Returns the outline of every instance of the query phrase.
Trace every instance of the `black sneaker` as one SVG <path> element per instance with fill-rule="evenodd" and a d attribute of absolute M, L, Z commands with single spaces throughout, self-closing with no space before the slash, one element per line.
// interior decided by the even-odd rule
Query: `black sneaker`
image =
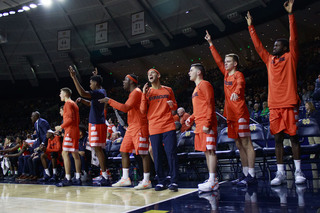
<path fill-rule="evenodd" d="M 105 177 L 101 176 L 101 179 L 94 183 L 94 185 L 99 186 L 110 186 L 111 184 L 109 180 L 104 178 Z"/>
<path fill-rule="evenodd" d="M 82 184 L 81 179 L 79 178 L 77 179 L 72 180 L 72 185 L 79 186 L 83 185 Z"/>
<path fill-rule="evenodd" d="M 58 187 L 72 186 L 70 185 L 72 185 L 72 181 L 71 180 L 67 180 L 66 178 L 64 179 L 59 183 L 55 185 Z"/>
<path fill-rule="evenodd" d="M 155 191 L 161 191 L 167 189 L 163 184 L 157 184 L 155 187 Z"/>
<path fill-rule="evenodd" d="M 175 183 L 171 183 L 168 188 L 170 188 L 168 189 L 174 192 L 177 192 L 178 190 L 178 185 Z"/>
<path fill-rule="evenodd" d="M 246 176 L 242 175 L 241 177 L 232 181 L 231 180 L 232 185 L 236 185 L 237 184 L 246 178 Z"/>
<path fill-rule="evenodd" d="M 257 184 L 257 180 L 256 177 L 252 177 L 249 173 L 248 176 L 243 180 L 237 183 L 238 188 L 239 187 L 243 187 L 251 185 Z"/>
<path fill-rule="evenodd" d="M 44 174 L 44 175 L 40 180 L 39 178 L 39 182 L 47 182 L 50 178 L 51 177 L 46 174 Z"/>
<path fill-rule="evenodd" d="M 49 180 L 49 182 L 56 182 L 58 179 L 58 177 L 54 174 Z"/>

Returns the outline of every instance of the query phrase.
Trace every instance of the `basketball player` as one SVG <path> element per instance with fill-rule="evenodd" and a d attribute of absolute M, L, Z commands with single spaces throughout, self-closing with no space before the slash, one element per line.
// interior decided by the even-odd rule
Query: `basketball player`
<path fill-rule="evenodd" d="M 102 178 L 98 181 L 97 185 L 109 185 L 106 169 L 105 155 L 103 149 L 106 145 L 107 127 L 105 123 L 104 108 L 104 104 L 99 102 L 98 100 L 106 97 L 106 92 L 101 85 L 103 80 L 100 75 L 94 74 L 90 79 L 90 87 L 91 91 L 85 91 L 77 79 L 75 70 L 70 65 L 69 68 L 70 75 L 74 83 L 79 94 L 82 98 L 78 99 L 81 103 L 90 106 L 89 119 L 89 141 L 90 145 L 94 150 L 98 158 L 102 172 Z M 90 101 L 84 99 L 83 98 L 87 98 L 92 100 Z M 97 70 L 94 71 L 97 72 Z"/>
<path fill-rule="evenodd" d="M 148 124 L 146 115 L 141 113 L 140 108 L 142 92 L 137 86 L 138 83 L 137 76 L 132 74 L 126 76 L 123 82 L 123 87 L 126 91 L 130 92 L 129 97 L 125 104 L 122 104 L 114 100 L 107 97 L 98 101 L 107 103 L 114 108 L 129 114 L 127 119 L 128 123 L 128 127 L 122 142 L 120 149 L 121 154 L 122 158 L 122 176 L 120 180 L 116 183 L 112 185 L 114 187 L 131 186 L 131 181 L 129 177 L 129 172 L 130 162 L 129 153 L 133 152 L 141 156 L 143 164 L 144 170 L 143 179 L 134 189 L 147 189 L 152 187 L 150 179 L 150 157 L 148 151 L 149 147 L 148 132 Z"/>
<path fill-rule="evenodd" d="M 196 125 L 194 142 L 195 146 L 195 150 L 204 152 L 205 153 L 207 165 L 209 173 L 209 179 L 203 183 L 198 185 L 198 190 L 201 192 L 205 192 L 214 191 L 219 188 L 219 184 L 216 177 L 217 157 L 215 151 L 216 151 L 217 129 L 217 119 L 215 113 L 214 93 L 212 85 L 207 81 L 203 80 L 203 76 L 205 71 L 204 67 L 200 63 L 196 63 L 191 65 L 189 73 L 190 81 L 193 81 L 196 85 L 192 95 L 193 113 L 186 121 L 186 125 L 189 126 L 194 120 Z"/>
<path fill-rule="evenodd" d="M 244 176 L 232 182 L 240 187 L 257 183 L 255 176 L 254 166 L 255 164 L 255 152 L 252 144 L 249 125 L 250 123 L 250 115 L 245 102 L 245 80 L 243 74 L 236 69 L 239 63 L 239 59 L 238 55 L 231 53 L 226 55 L 224 61 L 223 60 L 214 46 L 210 35 L 207 30 L 205 38 L 208 41 L 212 55 L 224 77 L 224 86 L 225 100 L 224 115 L 227 119 L 228 129 L 228 137 L 235 139 L 236 145 L 239 150 L 242 167 Z"/>
<path fill-rule="evenodd" d="M 155 69 L 148 69 L 148 79 L 152 86 L 150 88 L 147 82 L 143 88 L 143 93 L 141 101 L 141 107 L 140 109 L 143 114 L 147 114 L 151 144 L 152 148 L 155 167 L 158 183 L 155 187 L 156 192 L 168 188 L 165 184 L 166 175 L 163 168 L 164 154 L 166 154 L 170 171 L 169 174 L 171 178 L 169 186 L 169 190 L 174 191 L 178 191 L 178 184 L 177 186 L 178 175 L 177 142 L 174 121 L 172 111 L 177 109 L 177 104 L 173 92 L 171 88 L 160 84 L 160 73 Z"/>
<path fill-rule="evenodd" d="M 61 101 L 65 102 L 63 110 L 63 124 L 60 126 L 56 126 L 56 132 L 60 132 L 64 128 L 65 134 L 63 141 L 62 150 L 62 155 L 64 163 L 65 171 L 65 179 L 60 182 L 56 186 L 60 187 L 74 185 L 81 185 L 80 172 L 81 174 L 81 162 L 80 157 L 78 152 L 79 140 L 79 121 L 80 123 L 79 114 L 79 109 L 76 103 L 71 100 L 71 96 L 72 92 L 69 88 L 61 88 L 60 95 Z M 71 177 L 71 164 L 70 160 L 69 153 L 71 153 L 73 157 L 75 162 L 76 172 L 76 179 L 72 184 Z"/>
<path fill-rule="evenodd" d="M 276 177 L 271 181 L 271 185 L 280 185 L 286 181 L 283 160 L 283 147 L 284 133 L 288 134 L 290 138 L 295 167 L 295 184 L 303 184 L 306 180 L 300 168 L 300 145 L 297 134 L 297 127 L 296 123 L 298 118 L 298 113 L 297 108 L 299 105 L 299 97 L 297 91 L 297 81 L 296 74 L 298 59 L 298 45 L 296 23 L 292 11 L 294 0 L 289 0 L 284 3 L 284 7 L 289 16 L 290 34 L 290 40 L 282 39 L 277 39 L 274 44 L 273 53 L 269 54 L 259 39 L 252 23 L 252 17 L 248 11 L 246 18 L 250 35 L 256 50 L 261 58 L 267 66 L 268 76 L 268 104 L 270 111 L 270 131 L 275 137 L 275 147 L 277 162 L 277 170 Z"/>

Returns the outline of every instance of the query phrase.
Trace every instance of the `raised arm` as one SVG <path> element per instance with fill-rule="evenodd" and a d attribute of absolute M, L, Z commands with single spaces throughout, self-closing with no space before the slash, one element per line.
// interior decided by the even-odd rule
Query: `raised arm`
<path fill-rule="evenodd" d="M 147 114 L 148 108 L 148 103 L 147 94 L 149 90 L 149 88 L 148 83 L 146 83 L 143 88 L 143 93 L 141 98 L 140 109 L 141 113 L 143 114 Z"/>
<path fill-rule="evenodd" d="M 289 18 L 290 33 L 289 44 L 290 53 L 297 59 L 298 57 L 298 46 L 297 29 L 295 19 L 295 18 L 292 12 L 293 12 L 293 6 L 294 0 L 289 0 L 284 3 L 284 7 L 287 12 L 288 12 Z"/>
<path fill-rule="evenodd" d="M 125 126 L 125 123 L 119 114 L 117 109 L 114 109 L 114 111 L 116 115 L 117 119 L 121 126 Z"/>
<path fill-rule="evenodd" d="M 85 105 L 86 106 L 90 107 L 91 105 L 91 101 L 85 99 L 80 97 L 79 96 L 76 100 L 76 103 L 81 103 Z"/>
<path fill-rule="evenodd" d="M 209 47 L 213 57 L 215 61 L 223 75 L 225 75 L 226 71 L 224 66 L 224 62 L 220 55 L 214 46 L 212 41 L 211 36 L 206 29 L 206 33 L 205 40 L 207 40 L 210 46 Z"/>
<path fill-rule="evenodd" d="M 252 26 L 253 19 L 249 11 L 248 10 L 246 18 L 250 35 L 256 50 L 262 60 L 267 64 L 268 60 L 268 59 L 270 55 L 266 49 L 264 47 L 257 34 L 253 25 Z"/>
<path fill-rule="evenodd" d="M 73 81 L 80 96 L 84 97 L 85 98 L 91 98 L 91 96 L 89 92 L 84 90 L 76 76 L 76 73 L 72 66 L 69 66 L 69 70 L 68 68 L 71 77 Z"/>

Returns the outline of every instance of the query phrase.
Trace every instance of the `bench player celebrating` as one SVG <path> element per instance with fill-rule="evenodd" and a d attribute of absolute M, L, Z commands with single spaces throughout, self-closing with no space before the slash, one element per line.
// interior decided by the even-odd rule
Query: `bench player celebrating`
<path fill-rule="evenodd" d="M 142 94 L 141 90 L 137 87 L 138 83 L 137 76 L 132 74 L 126 76 L 123 82 L 123 87 L 125 90 L 130 92 L 129 97 L 125 104 L 122 104 L 114 100 L 107 97 L 99 100 L 100 103 L 104 102 L 109 104 L 109 105 L 118 110 L 128 113 L 127 118 L 128 123 L 128 127 L 122 142 L 120 149 L 121 154 L 122 158 L 122 168 L 123 174 L 120 180 L 116 183 L 112 185 L 114 187 L 131 186 L 131 181 L 129 177 L 129 172 L 130 162 L 129 153 L 133 152 L 142 157 L 143 166 L 144 172 L 143 176 L 144 176 L 143 180 L 134 188 L 137 189 L 147 189 L 152 187 L 150 179 L 150 158 L 148 150 L 149 149 L 148 130 L 148 124 L 146 115 L 141 113 L 140 110 L 141 98 Z"/>
<path fill-rule="evenodd" d="M 250 35 L 256 50 L 261 58 L 267 66 L 268 78 L 268 104 L 270 111 L 270 131 L 275 137 L 275 149 L 277 161 L 277 170 L 276 177 L 271 181 L 271 185 L 280 185 L 286 181 L 283 160 L 283 147 L 284 133 L 288 134 L 290 138 L 295 167 L 295 183 L 298 184 L 304 183 L 306 180 L 300 168 L 301 163 L 300 158 L 300 145 L 297 134 L 297 126 L 296 124 L 298 116 L 299 97 L 297 91 L 297 79 L 296 74 L 298 59 L 298 45 L 296 23 L 292 11 L 294 0 L 289 0 L 284 3 L 284 7 L 289 16 L 290 34 L 290 40 L 282 39 L 277 39 L 274 44 L 273 53 L 269 54 L 262 44 L 258 37 L 254 27 L 252 24 L 252 17 L 248 11 L 246 18 Z"/>
<path fill-rule="evenodd" d="M 252 144 L 249 125 L 250 121 L 250 115 L 245 102 L 245 80 L 243 74 L 236 69 L 239 63 L 239 59 L 238 55 L 232 53 L 226 55 L 224 61 L 223 60 L 214 46 L 210 35 L 207 30 L 205 38 L 208 41 L 212 55 L 224 77 L 224 85 L 225 101 L 224 114 L 227 118 L 228 130 L 228 137 L 235 139 L 236 145 L 239 150 L 242 167 L 244 175 L 231 183 L 236 184 L 239 186 L 244 186 L 257 183 L 255 176 L 254 166 L 255 162 L 255 152 Z"/>
<path fill-rule="evenodd" d="M 216 178 L 217 157 L 215 151 L 216 151 L 217 129 L 217 119 L 215 113 L 214 93 L 212 85 L 207 81 L 203 80 L 203 76 L 205 71 L 204 67 L 199 63 L 195 64 L 192 64 L 189 72 L 190 80 L 194 82 L 196 85 L 192 95 L 193 113 L 186 121 L 186 125 L 189 126 L 194 120 L 196 125 L 194 142 L 195 146 L 195 150 L 199 151 L 203 151 L 205 153 L 207 165 L 209 173 L 209 179 L 203 183 L 198 185 L 199 191 L 207 192 L 216 190 L 220 187 Z"/>
<path fill-rule="evenodd" d="M 157 192 L 166 189 L 165 182 L 166 176 L 163 167 L 164 153 L 166 154 L 170 172 L 171 179 L 170 181 L 169 190 L 174 191 L 178 191 L 178 184 L 177 186 L 178 175 L 177 142 L 174 121 L 172 111 L 177 109 L 177 105 L 172 88 L 164 86 L 160 84 L 160 73 L 155 69 L 150 69 L 148 72 L 148 79 L 152 86 L 150 89 L 147 82 L 143 88 L 143 92 L 140 109 L 143 114 L 147 114 L 147 116 L 149 127 L 149 131 L 155 167 L 158 180 L 158 184 L 154 187 Z"/>

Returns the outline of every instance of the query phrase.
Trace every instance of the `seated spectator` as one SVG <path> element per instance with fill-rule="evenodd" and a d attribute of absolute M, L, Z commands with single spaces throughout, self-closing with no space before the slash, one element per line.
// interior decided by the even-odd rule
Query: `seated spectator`
<path fill-rule="evenodd" d="M 255 103 L 254 106 L 253 111 L 251 113 L 250 117 L 254 120 L 258 122 L 260 122 L 260 116 L 261 112 L 259 108 L 259 104 L 257 103 Z"/>
<path fill-rule="evenodd" d="M 191 129 L 192 123 L 190 126 L 186 126 L 185 122 L 190 116 L 190 114 L 185 112 L 185 109 L 183 107 L 179 107 L 181 108 L 178 108 L 177 112 L 180 118 L 179 122 L 181 123 L 181 127 L 180 131 L 181 133 L 187 131 Z"/>
<path fill-rule="evenodd" d="M 269 122 L 269 110 L 268 105 L 266 101 L 264 101 L 262 105 L 263 105 L 263 110 L 261 112 L 260 116 L 260 120 L 262 124 L 268 124 Z"/>
<path fill-rule="evenodd" d="M 10 166 L 10 170 L 13 171 L 14 171 L 14 176 L 17 177 L 18 177 L 18 156 L 14 155 L 18 153 L 18 150 L 22 144 L 22 139 L 19 135 L 16 139 L 16 141 L 13 140 L 15 139 L 11 136 L 7 136 L 5 139 L 5 149 L 1 150 L 0 149 L 0 153 L 6 153 L 8 154 L 3 157 L 7 157 L 9 158 Z"/>
<path fill-rule="evenodd" d="M 320 112 L 316 110 L 312 102 L 307 102 L 305 103 L 306 113 L 306 118 L 315 118 L 319 126 L 320 126 Z M 308 137 L 309 144 L 319 144 L 320 142 L 320 137 Z M 309 156 L 311 157 L 309 158 L 313 158 L 316 156 L 313 154 Z"/>
<path fill-rule="evenodd" d="M 89 169 L 91 165 L 91 150 L 88 143 L 88 134 L 86 130 L 86 127 L 82 125 L 80 125 L 79 128 L 80 132 L 79 147 L 79 153 L 81 161 L 81 168 L 82 172 L 81 179 L 82 182 L 86 182 L 88 179 Z"/>
<path fill-rule="evenodd" d="M 320 100 L 320 74 L 316 80 L 315 87 L 313 94 L 313 96 L 312 94 L 314 100 Z"/>
<path fill-rule="evenodd" d="M 173 109 L 172 113 L 174 121 L 175 122 L 180 120 L 180 119 L 176 111 L 174 110 Z"/>
<path fill-rule="evenodd" d="M 61 158 L 62 147 L 61 146 L 62 142 L 62 138 L 58 135 L 54 135 L 54 131 L 50 129 L 49 129 L 46 136 L 48 140 L 48 144 L 47 147 L 43 146 L 41 143 L 40 148 L 43 152 L 40 155 L 41 160 L 45 173 L 42 179 L 40 179 L 41 182 L 45 182 L 48 181 L 52 182 L 56 182 L 58 178 L 57 175 L 57 161 L 60 155 Z M 53 173 L 52 177 L 51 177 L 48 166 L 47 160 L 51 160 L 52 164 Z"/>

